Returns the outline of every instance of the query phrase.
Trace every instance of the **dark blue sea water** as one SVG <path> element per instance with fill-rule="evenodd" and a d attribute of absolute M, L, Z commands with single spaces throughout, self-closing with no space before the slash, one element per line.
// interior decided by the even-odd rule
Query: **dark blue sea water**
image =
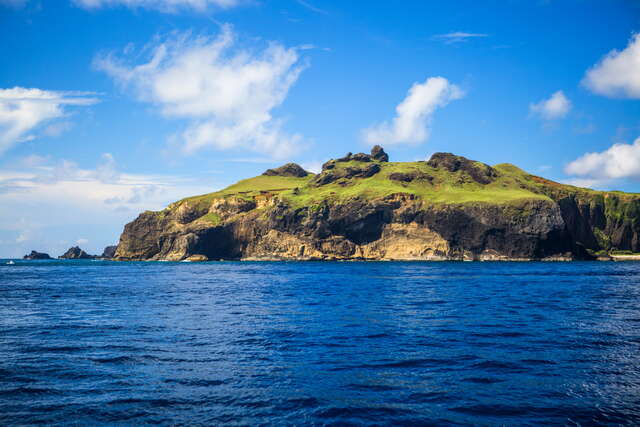
<path fill-rule="evenodd" d="M 640 423 L 640 263 L 260 263 L 238 262 L 190 263 L 124 263 L 81 261 L 16 261 L 15 265 L 0 264 L 0 424 L 136 424 L 140 423 L 230 425 L 288 424 L 579 425 Z"/>

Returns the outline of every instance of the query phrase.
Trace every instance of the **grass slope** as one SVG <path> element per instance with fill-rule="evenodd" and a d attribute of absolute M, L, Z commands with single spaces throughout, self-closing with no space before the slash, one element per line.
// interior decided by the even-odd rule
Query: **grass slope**
<path fill-rule="evenodd" d="M 380 172 L 368 178 L 359 178 L 341 179 L 329 184 L 318 186 L 312 184 L 314 174 L 303 178 L 262 175 L 240 181 L 220 191 L 184 199 L 171 205 L 170 208 L 186 202 L 191 206 L 206 207 L 216 198 L 232 197 L 251 198 L 263 194 L 277 194 L 285 201 L 295 207 L 312 206 L 324 201 L 337 202 L 356 197 L 371 199 L 398 193 L 412 194 L 423 200 L 437 204 L 455 204 L 479 202 L 484 203 L 506 203 L 528 199 L 550 199 L 536 188 L 536 184 L 527 173 L 512 165 L 507 164 L 497 165 L 498 176 L 495 181 L 485 185 L 476 182 L 463 171 L 451 172 L 430 167 L 426 162 L 387 162 L 379 164 L 381 168 Z M 392 173 L 416 173 L 429 178 L 405 182 L 389 179 Z M 337 163 L 334 170 L 361 167 L 367 163 L 351 161 Z"/>

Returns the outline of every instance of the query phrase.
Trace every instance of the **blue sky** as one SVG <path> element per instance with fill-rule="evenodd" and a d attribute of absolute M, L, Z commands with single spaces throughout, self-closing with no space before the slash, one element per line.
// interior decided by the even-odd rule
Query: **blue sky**
<path fill-rule="evenodd" d="M 437 151 L 452 152 L 491 164 L 509 162 L 554 180 L 599 188 L 640 192 L 640 36 L 640 2 L 628 0 L 405 1 L 239 0 L 0 0 L 0 257 L 18 257 L 34 248 L 58 255 L 75 243 L 93 253 L 116 242 L 124 224 L 146 209 L 156 210 L 179 198 L 215 190 L 291 160 L 313 169 L 331 157 L 368 149 L 374 143 L 382 144 L 395 162 L 425 159 Z"/>

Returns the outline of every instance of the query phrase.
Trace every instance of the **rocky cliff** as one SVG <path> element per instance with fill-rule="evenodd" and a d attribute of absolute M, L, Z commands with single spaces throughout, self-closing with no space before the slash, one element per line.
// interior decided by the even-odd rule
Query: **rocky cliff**
<path fill-rule="evenodd" d="M 159 212 L 147 211 L 125 226 L 115 256 L 122 260 L 199 260 L 237 259 L 258 260 L 279 259 L 306 260 L 538 260 L 593 259 L 615 250 L 640 252 L 640 195 L 597 191 L 559 184 L 527 173 L 510 164 L 491 166 L 447 153 L 436 153 L 426 162 L 390 162 L 383 148 L 375 147 L 370 154 L 358 153 L 325 162 L 319 174 L 312 174 L 293 163 L 269 170 L 260 176 L 241 181 L 221 191 L 178 201 Z"/>

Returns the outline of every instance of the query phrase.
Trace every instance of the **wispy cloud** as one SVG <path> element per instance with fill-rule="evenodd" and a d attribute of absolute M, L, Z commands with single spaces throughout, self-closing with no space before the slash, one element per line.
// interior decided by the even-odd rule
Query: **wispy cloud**
<path fill-rule="evenodd" d="M 296 2 L 311 11 L 319 14 L 328 15 L 328 12 L 313 5 L 307 1 L 303 0 L 296 0 Z"/>
<path fill-rule="evenodd" d="M 442 41 L 446 44 L 453 44 L 467 41 L 471 39 L 488 37 L 488 34 L 480 33 L 475 33 L 463 32 L 457 31 L 459 32 L 454 32 L 443 34 L 433 36 L 433 39 Z"/>
<path fill-rule="evenodd" d="M 297 48 L 286 48 L 278 43 L 272 42 L 260 53 L 235 48 L 236 35 L 230 25 L 224 25 L 218 37 L 193 37 L 187 32 L 151 46 L 148 62 L 135 65 L 126 65 L 124 61 L 111 55 L 97 57 L 94 62 L 96 67 L 110 75 L 124 88 L 132 88 L 140 100 L 156 105 L 165 117 L 186 119 L 188 123 L 186 130 L 172 138 L 172 143 L 180 147 L 185 154 L 191 154 L 203 148 L 208 147 L 220 150 L 247 149 L 267 154 L 275 158 L 286 158 L 299 149 L 305 142 L 300 134 L 288 134 L 283 129 L 283 120 L 272 117 L 272 110 L 282 104 L 305 66 L 300 60 Z"/>
<path fill-rule="evenodd" d="M 199 12 L 205 12 L 213 8 L 228 8 L 236 6 L 241 3 L 241 0 L 71 0 L 78 6 L 85 9 L 92 10 L 106 7 L 123 6 L 131 8 L 139 8 L 154 9 L 162 12 L 171 13 L 175 13 L 184 10 L 191 10 Z"/>
<path fill-rule="evenodd" d="M 35 139 L 39 136 L 35 132 L 40 125 L 67 116 L 67 107 L 78 106 L 86 106 L 94 104 L 99 101 L 93 92 L 70 92 L 50 91 L 33 88 L 14 87 L 10 89 L 0 89 L 0 154 L 18 143 Z M 50 127 L 42 133 L 50 136 L 55 136 L 67 129 L 61 124 L 56 128 Z"/>
<path fill-rule="evenodd" d="M 429 134 L 429 128 L 432 116 L 436 109 L 445 106 L 451 101 L 462 98 L 464 94 L 460 88 L 442 77 L 430 77 L 423 83 L 415 83 L 410 89 L 406 97 L 396 108 L 396 117 L 390 122 L 384 122 L 368 128 L 362 131 L 362 139 L 369 144 L 399 144 L 404 143 L 415 144 L 427 141 Z"/>

